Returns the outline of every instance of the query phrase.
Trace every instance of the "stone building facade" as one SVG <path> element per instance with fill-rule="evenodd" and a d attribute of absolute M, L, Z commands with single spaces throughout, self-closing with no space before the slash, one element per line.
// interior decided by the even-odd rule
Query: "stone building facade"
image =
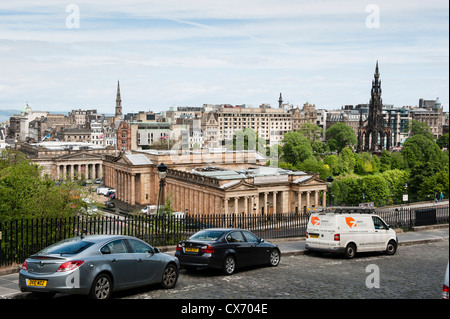
<path fill-rule="evenodd" d="M 48 142 L 35 143 L 37 144 L 19 143 L 16 144 L 16 148 L 25 154 L 34 163 L 42 167 L 42 174 L 50 176 L 53 180 L 76 179 L 103 179 L 103 158 L 107 155 L 114 155 L 115 151 L 114 148 L 97 147 L 97 146 L 87 143 Z"/>
<path fill-rule="evenodd" d="M 116 198 L 131 205 L 157 205 L 160 181 L 157 171 L 157 165 L 164 162 L 168 167 L 165 183 L 165 195 L 170 197 L 173 210 L 197 214 L 204 214 L 208 215 L 240 213 L 253 214 L 273 214 L 291 212 L 305 212 L 307 208 L 322 206 L 326 201 L 326 183 L 314 175 L 264 166 L 265 163 L 258 161 L 254 152 L 244 151 L 227 151 L 203 154 L 192 152 L 169 152 L 159 151 L 143 152 L 129 152 L 117 157 L 109 156 L 105 157 L 103 172 L 105 185 L 116 189 Z"/>

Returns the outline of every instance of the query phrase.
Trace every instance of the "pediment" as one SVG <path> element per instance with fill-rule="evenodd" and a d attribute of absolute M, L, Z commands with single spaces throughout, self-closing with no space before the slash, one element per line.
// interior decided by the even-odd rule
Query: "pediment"
<path fill-rule="evenodd" d="M 119 157 L 113 161 L 116 163 L 130 165 L 131 163 L 126 157 L 122 156 Z"/>
<path fill-rule="evenodd" d="M 325 188 L 326 190 L 327 184 L 327 183 L 319 178 L 319 177 L 312 175 L 314 176 L 308 175 L 310 176 L 305 176 L 294 181 L 293 184 L 297 184 L 298 186 L 302 188 L 318 187 Z"/>
<path fill-rule="evenodd" d="M 63 155 L 58 157 L 54 157 L 53 160 L 58 161 L 62 161 L 81 160 L 102 160 L 102 155 L 98 154 L 92 154 L 84 151 L 80 151 L 82 152 L 79 152 L 68 154 Z"/>
<path fill-rule="evenodd" d="M 221 188 L 227 191 L 234 191 L 232 192 L 241 191 L 257 190 L 257 186 L 256 188 L 254 185 L 247 182 L 246 183 L 243 179 L 241 180 L 236 180 L 222 185 Z"/>

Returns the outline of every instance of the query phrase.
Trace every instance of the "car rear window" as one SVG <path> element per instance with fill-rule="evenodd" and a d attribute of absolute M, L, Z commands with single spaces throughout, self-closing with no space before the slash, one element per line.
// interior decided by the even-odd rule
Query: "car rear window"
<path fill-rule="evenodd" d="M 190 239 L 206 241 L 217 241 L 224 233 L 223 231 L 211 230 L 204 230 L 199 232 L 198 232 L 190 237 Z"/>
<path fill-rule="evenodd" d="M 67 239 L 59 242 L 47 247 L 40 251 L 37 255 L 46 255 L 57 254 L 61 255 L 66 254 L 77 254 L 81 252 L 92 245 L 94 243 L 87 241 L 82 240 L 79 238 L 70 238 L 72 239 Z"/>

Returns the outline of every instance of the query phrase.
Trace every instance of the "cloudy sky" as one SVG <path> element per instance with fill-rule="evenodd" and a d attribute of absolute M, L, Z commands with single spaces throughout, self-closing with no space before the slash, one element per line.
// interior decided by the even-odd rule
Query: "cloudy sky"
<path fill-rule="evenodd" d="M 67 0 L 17 0 L 0 2 L 0 109 L 23 109 L 26 102 L 35 110 L 68 112 L 73 109 L 96 109 L 101 113 L 114 113 L 117 80 L 120 80 L 124 112 L 148 111 L 160 112 L 174 106 L 200 106 L 204 104 L 247 104 L 256 107 L 265 102 L 275 107 L 281 91 L 285 102 L 300 106 L 308 100 L 318 108 L 335 109 L 347 104 L 368 103 L 375 65 L 379 60 L 384 104 L 417 105 L 420 98 L 431 99 L 439 97 L 446 112 L 449 104 L 449 2 L 445 0 L 412 1 L 356 0 L 175 0 Z"/>

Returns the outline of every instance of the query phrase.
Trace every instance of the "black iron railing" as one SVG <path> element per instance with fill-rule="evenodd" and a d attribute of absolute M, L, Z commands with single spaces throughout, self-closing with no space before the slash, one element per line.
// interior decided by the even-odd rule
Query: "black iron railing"
<path fill-rule="evenodd" d="M 144 240 L 153 246 L 161 246 L 174 245 L 179 241 L 204 228 L 219 227 L 248 229 L 261 238 L 269 239 L 305 236 L 309 214 L 287 213 L 269 216 L 265 215 L 224 215 L 186 216 L 181 219 L 176 216 L 163 215 L 159 216 L 150 215 L 106 217 L 106 216 L 87 217 L 83 216 L 64 218 L 32 219 L 21 219 L 4 222 L 0 222 L 0 267 L 20 263 L 30 255 L 39 251 L 47 246 L 63 239 L 84 234 L 130 235 Z M 375 209 L 374 212 L 384 219 L 391 227 L 408 229 L 416 226 L 449 223 L 449 204 L 440 206 L 408 207 L 381 209 Z"/>

